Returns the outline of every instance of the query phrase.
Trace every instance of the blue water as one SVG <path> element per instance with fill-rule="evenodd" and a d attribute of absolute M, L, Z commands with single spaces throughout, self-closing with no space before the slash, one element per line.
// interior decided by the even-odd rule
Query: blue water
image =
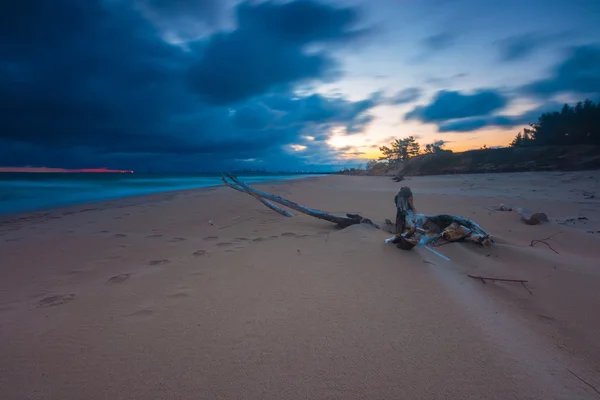
<path fill-rule="evenodd" d="M 90 202 L 114 199 L 146 194 L 222 185 L 219 175 L 189 175 L 134 174 L 68 173 L 0 173 L 0 214 L 6 214 L 46 209 Z M 240 179 L 249 183 L 270 180 L 284 180 L 302 178 L 309 175 L 296 175 L 270 174 L 268 175 L 239 175 Z"/>

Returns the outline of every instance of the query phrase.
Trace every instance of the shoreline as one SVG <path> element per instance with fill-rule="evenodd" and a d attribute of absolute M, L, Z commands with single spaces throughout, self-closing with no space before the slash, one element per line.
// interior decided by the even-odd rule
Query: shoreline
<path fill-rule="evenodd" d="M 137 200 L 136 204 L 145 199 L 151 202 L 160 201 L 164 200 L 156 197 L 163 196 L 175 195 L 187 192 L 201 190 L 213 190 L 220 187 L 226 187 L 223 183 L 209 186 L 197 187 L 182 189 L 168 190 L 122 197 L 118 197 L 87 202 L 77 203 L 55 207 L 37 209 L 13 213 L 0 213 L 0 224 L 12 221 L 12 220 L 32 217 L 35 214 L 43 214 L 47 215 L 56 212 L 81 212 L 79 211 L 73 211 L 82 207 L 87 208 L 101 208 L 102 204 L 110 205 L 113 203 L 123 201 L 132 201 Z M 269 179 L 253 183 L 250 185 L 267 185 L 280 184 L 289 181 L 314 179 L 327 175 L 316 175 L 296 178 L 280 179 Z"/>

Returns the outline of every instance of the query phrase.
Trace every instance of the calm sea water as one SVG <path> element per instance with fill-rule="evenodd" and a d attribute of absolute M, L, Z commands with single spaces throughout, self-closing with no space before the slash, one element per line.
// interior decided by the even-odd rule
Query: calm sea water
<path fill-rule="evenodd" d="M 112 173 L 108 174 L 96 173 L 0 173 L 0 214 L 6 214 L 45 209 L 83 203 L 120 198 L 153 193 L 222 185 L 219 175 L 196 175 L 126 174 Z M 283 180 L 303 178 L 310 175 L 295 175 L 271 174 L 269 175 L 239 175 L 240 179 L 249 183 L 270 180 Z"/>

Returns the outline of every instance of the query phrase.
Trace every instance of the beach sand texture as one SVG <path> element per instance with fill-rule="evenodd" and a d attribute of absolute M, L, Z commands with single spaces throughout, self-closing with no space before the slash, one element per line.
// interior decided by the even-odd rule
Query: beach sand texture
<path fill-rule="evenodd" d="M 474 220 L 495 237 L 497 244 L 486 249 L 458 242 L 437 248 L 450 262 L 420 247 L 405 252 L 383 242 L 390 234 L 364 225 L 338 231 L 329 223 L 302 215 L 285 219 L 247 195 L 223 187 L 161 194 L 5 217 L 0 225 L 0 399 L 49 399 L 511 399 L 599 399 L 600 378 L 600 172 L 534 173 L 417 177 L 398 184 L 388 178 L 332 176 L 256 186 L 306 205 L 335 213 L 359 213 L 379 223 L 395 217 L 393 197 L 403 184 L 412 187 L 417 210 L 427 213 L 454 213 Z M 502 202 L 549 214 L 550 223 L 534 226 L 524 225 L 517 213 L 490 210 Z M 466 274 L 527 280 L 531 295 L 521 284 L 477 281 Z M 530 246 L 531 240 L 552 237 L 546 242 Z M 583 192 L 596 192 L 594 199 Z"/>

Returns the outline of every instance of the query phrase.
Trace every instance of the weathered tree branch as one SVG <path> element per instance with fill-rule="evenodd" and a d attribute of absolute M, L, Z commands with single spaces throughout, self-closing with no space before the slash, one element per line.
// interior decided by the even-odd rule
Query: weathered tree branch
<path fill-rule="evenodd" d="M 323 211 L 314 209 L 300 205 L 296 203 L 278 196 L 262 191 L 253 188 L 242 182 L 235 176 L 231 174 L 225 174 L 222 178 L 226 185 L 231 187 L 236 190 L 245 192 L 260 200 L 268 207 L 280 213 L 282 211 L 292 215 L 285 216 L 292 216 L 294 215 L 272 204 L 267 200 L 280 204 L 297 211 L 319 219 L 325 220 L 334 223 L 342 228 L 361 223 L 369 224 L 379 229 L 379 227 L 370 220 L 359 215 L 355 214 L 349 214 L 345 217 L 336 216 Z M 232 181 L 233 185 L 226 181 L 228 179 Z"/>
<path fill-rule="evenodd" d="M 254 197 L 262 203 L 269 208 L 282 215 L 288 217 L 293 217 L 294 214 L 275 205 L 263 198 L 252 192 L 253 189 L 244 184 L 245 185 L 240 185 L 235 183 L 231 183 L 226 180 L 224 176 L 221 178 L 225 185 L 230 187 L 236 190 L 241 192 L 246 193 Z"/>

